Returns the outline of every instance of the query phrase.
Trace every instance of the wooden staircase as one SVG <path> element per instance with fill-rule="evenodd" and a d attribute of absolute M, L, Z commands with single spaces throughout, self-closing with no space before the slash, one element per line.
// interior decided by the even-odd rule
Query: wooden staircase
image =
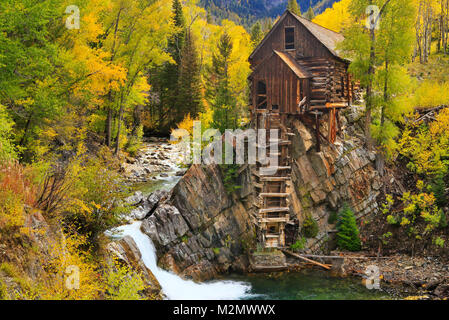
<path fill-rule="evenodd" d="M 258 193 L 258 202 L 256 206 L 258 209 L 257 222 L 261 235 L 262 245 L 267 248 L 280 248 L 285 247 L 285 225 L 289 222 L 290 210 L 288 200 L 289 195 L 288 190 L 291 183 L 291 174 L 290 151 L 291 142 L 289 138 L 294 135 L 287 128 L 285 124 L 287 116 L 271 111 L 266 112 L 268 113 L 258 114 L 257 129 L 267 129 L 266 153 L 269 160 L 272 156 L 277 158 L 277 169 L 275 173 L 267 171 L 267 168 L 274 164 L 269 162 L 267 163 L 257 162 L 256 170 L 253 174 L 256 181 L 255 186 Z M 270 129 L 278 129 L 278 138 L 270 137 Z M 278 150 L 272 150 L 272 144 L 278 142 Z"/>

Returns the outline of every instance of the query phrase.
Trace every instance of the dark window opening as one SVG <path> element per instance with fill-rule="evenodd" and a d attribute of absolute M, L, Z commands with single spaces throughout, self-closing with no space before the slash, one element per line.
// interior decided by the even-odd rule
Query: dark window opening
<path fill-rule="evenodd" d="M 259 81 L 257 85 L 257 109 L 267 109 L 267 90 L 266 83 L 263 81 Z"/>
<path fill-rule="evenodd" d="M 288 50 L 294 50 L 295 48 L 295 28 L 293 27 L 286 27 L 285 30 L 285 49 Z"/>
<path fill-rule="evenodd" d="M 269 229 L 269 233 L 276 233 L 276 228 L 274 226 L 270 226 Z"/>
<path fill-rule="evenodd" d="M 279 110 L 279 105 L 272 105 L 272 110 Z"/>

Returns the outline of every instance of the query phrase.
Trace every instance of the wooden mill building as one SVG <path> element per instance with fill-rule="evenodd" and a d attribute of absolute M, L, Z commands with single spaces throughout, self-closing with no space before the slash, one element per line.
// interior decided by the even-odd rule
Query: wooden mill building
<path fill-rule="evenodd" d="M 320 151 L 320 141 L 325 139 L 330 143 L 334 143 L 339 129 L 338 118 L 339 110 L 348 106 L 351 102 L 353 94 L 353 86 L 348 72 L 349 62 L 340 55 L 336 45 L 344 39 L 342 35 L 320 26 L 287 10 L 251 55 L 249 59 L 253 71 L 249 79 L 251 84 L 251 106 L 252 121 L 256 129 L 279 129 L 280 134 L 276 140 L 279 146 L 277 154 L 279 161 L 279 167 L 275 175 L 264 174 L 264 168 L 267 164 L 258 163 L 258 170 L 255 174 L 259 197 L 257 221 L 260 231 L 260 241 L 267 247 L 285 247 L 285 225 L 289 223 L 288 188 L 290 181 L 291 164 L 289 155 L 291 143 L 289 139 L 293 134 L 289 128 L 289 119 L 298 118 L 308 126 L 314 128 L 316 135 L 317 151 Z M 266 146 L 267 154 L 271 156 L 269 146 L 274 140 L 268 136 Z M 325 136 L 320 130 L 325 120 L 328 129 Z"/>

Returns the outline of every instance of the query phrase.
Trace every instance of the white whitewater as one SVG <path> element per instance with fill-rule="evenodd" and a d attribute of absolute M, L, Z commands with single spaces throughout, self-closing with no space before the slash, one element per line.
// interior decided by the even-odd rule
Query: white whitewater
<path fill-rule="evenodd" d="M 122 226 L 117 229 L 121 236 L 131 236 L 134 240 L 142 255 L 142 259 L 146 267 L 150 269 L 159 282 L 166 297 L 171 300 L 235 300 L 244 298 L 249 296 L 250 285 L 242 282 L 226 281 L 219 281 L 203 283 L 197 283 L 189 280 L 185 280 L 173 273 L 160 269 L 157 265 L 156 251 L 151 239 L 140 230 L 141 222 L 134 222 L 133 224 Z"/>

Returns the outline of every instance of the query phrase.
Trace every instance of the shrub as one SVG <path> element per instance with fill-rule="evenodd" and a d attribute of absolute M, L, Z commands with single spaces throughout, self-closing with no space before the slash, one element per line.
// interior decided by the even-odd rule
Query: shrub
<path fill-rule="evenodd" d="M 332 212 L 331 212 L 328 218 L 328 223 L 331 224 L 335 224 L 337 222 L 338 218 L 338 213 L 334 211 Z"/>
<path fill-rule="evenodd" d="M 443 175 L 438 175 L 435 179 L 431 185 L 433 194 L 435 195 L 437 205 L 441 208 L 446 206 L 448 202 L 448 200 L 446 196 L 446 184 Z"/>
<path fill-rule="evenodd" d="M 24 205 L 33 206 L 35 202 L 36 190 L 33 180 L 33 173 L 32 169 L 24 167 L 14 161 L 7 161 L 0 163 L 0 228 L 5 229 L 17 228 L 23 226 L 25 219 Z"/>
<path fill-rule="evenodd" d="M 125 147 L 126 152 L 128 152 L 130 156 L 135 157 L 142 146 L 143 132 L 143 128 L 144 127 L 140 126 L 136 129 L 135 135 L 131 135 L 128 140 Z"/>
<path fill-rule="evenodd" d="M 223 173 L 223 183 L 226 190 L 229 195 L 235 192 L 236 190 L 241 189 L 241 186 L 237 185 L 238 171 L 240 167 L 240 166 L 236 164 L 229 165 L 223 164 L 225 165 L 220 165 L 222 173 Z"/>
<path fill-rule="evenodd" d="M 305 248 L 306 241 L 307 241 L 305 237 L 304 236 L 299 239 L 293 244 L 290 247 L 291 250 L 296 251 L 301 250 Z"/>
<path fill-rule="evenodd" d="M 446 228 L 448 226 L 447 217 L 445 213 L 444 214 L 443 210 L 440 210 L 439 224 L 439 228 Z"/>
<path fill-rule="evenodd" d="M 306 238 L 313 238 L 317 236 L 319 228 L 318 225 L 317 221 L 312 218 L 311 216 L 307 216 L 303 223 L 303 228 L 304 234 Z"/>
<path fill-rule="evenodd" d="M 6 284 L 5 285 L 1 279 L 0 280 L 0 300 L 8 300 L 9 298 L 9 296 Z"/>
<path fill-rule="evenodd" d="M 361 251 L 361 242 L 359 236 L 359 231 L 357 225 L 355 216 L 348 204 L 345 204 L 339 214 L 337 225 L 337 245 L 340 249 L 352 251 Z"/>
<path fill-rule="evenodd" d="M 443 248 L 445 243 L 445 240 L 440 237 L 437 237 L 433 239 L 433 244 L 441 248 Z"/>
<path fill-rule="evenodd" d="M 68 178 L 71 182 L 71 186 L 70 191 L 67 196 L 68 202 L 64 215 L 64 219 L 67 226 L 75 227 L 78 233 L 89 237 L 89 243 L 96 244 L 98 236 L 104 232 L 116 226 L 121 222 L 122 216 L 128 213 L 130 206 L 121 201 L 128 193 L 128 187 L 125 186 L 123 179 L 114 168 L 110 167 L 109 153 L 105 151 L 102 157 L 76 160 L 70 166 Z"/>
<path fill-rule="evenodd" d="M 49 241 L 49 258 L 45 268 L 49 277 L 40 279 L 40 287 L 39 294 L 43 300 L 92 300 L 101 298 L 101 293 L 105 291 L 105 280 L 99 272 L 100 267 L 90 252 L 82 249 L 87 243 L 87 237 L 79 235 L 66 235 L 61 239 L 57 239 Z M 70 290 L 67 286 L 68 276 L 75 275 L 75 271 L 79 276 L 79 289 Z"/>
<path fill-rule="evenodd" d="M 126 266 L 121 266 L 116 263 L 116 270 L 110 270 L 106 276 L 108 299 L 113 300 L 143 300 L 145 299 L 141 294 L 145 288 L 144 282 L 141 277 L 141 276 L 131 270 Z"/>

